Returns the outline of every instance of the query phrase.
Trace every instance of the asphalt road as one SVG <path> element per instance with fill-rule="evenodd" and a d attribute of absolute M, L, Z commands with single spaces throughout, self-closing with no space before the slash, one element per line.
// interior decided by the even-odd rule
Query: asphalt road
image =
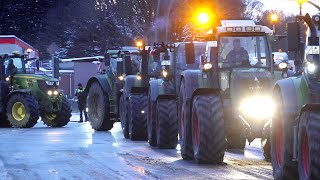
<path fill-rule="evenodd" d="M 128 140 L 123 137 L 119 123 L 116 123 L 114 128 L 109 132 L 96 132 L 92 130 L 89 123 L 78 123 L 73 121 L 63 128 L 52 128 L 44 126 L 40 121 L 34 128 L 28 129 L 0 129 L 0 179 L 28 179 L 32 180 L 43 179 L 47 180 L 54 179 L 129 179 L 220 179 L 272 179 L 272 168 L 270 163 L 264 162 L 259 140 L 255 140 L 251 146 L 247 145 L 244 151 L 230 152 L 226 152 L 223 164 L 215 165 L 199 165 L 192 161 L 186 161 L 182 159 L 179 153 L 179 146 L 174 150 L 163 150 L 150 147 L 147 142 L 136 142 Z M 77 120 L 77 116 L 73 116 L 73 120 Z"/>

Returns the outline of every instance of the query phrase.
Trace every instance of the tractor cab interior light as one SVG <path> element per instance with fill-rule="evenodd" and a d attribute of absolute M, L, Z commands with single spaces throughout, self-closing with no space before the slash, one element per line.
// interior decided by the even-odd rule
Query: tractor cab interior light
<path fill-rule="evenodd" d="M 249 32 L 253 31 L 253 27 L 251 26 L 247 26 L 246 28 L 245 26 L 245 31 Z"/>
<path fill-rule="evenodd" d="M 261 31 L 262 30 L 261 26 L 256 26 L 255 28 L 254 26 L 254 31 Z"/>
<path fill-rule="evenodd" d="M 234 28 L 232 27 L 227 27 L 226 30 L 228 32 L 233 32 L 234 30 Z"/>
<path fill-rule="evenodd" d="M 235 27 L 235 31 L 238 32 L 242 32 L 242 27 Z"/>
<path fill-rule="evenodd" d="M 203 68 L 204 66 L 204 70 L 208 70 L 212 68 L 212 64 L 211 63 L 208 63 L 204 64 Z"/>

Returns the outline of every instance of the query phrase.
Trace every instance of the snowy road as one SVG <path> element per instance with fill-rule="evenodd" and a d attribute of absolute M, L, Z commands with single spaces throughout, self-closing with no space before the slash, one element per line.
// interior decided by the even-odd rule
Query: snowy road
<path fill-rule="evenodd" d="M 83 123 L 71 122 L 64 128 L 51 128 L 44 126 L 39 122 L 34 128 L 28 129 L 0 129 L 0 179 L 81 179 L 220 179 L 272 179 L 272 169 L 271 164 L 263 160 L 263 156 L 260 147 L 260 143 L 258 139 L 250 146 L 247 145 L 244 152 L 226 152 L 224 163 L 220 165 L 199 165 L 192 161 L 184 161 L 179 154 L 179 147 L 175 150 L 162 150 L 150 147 L 147 142 L 134 142 L 123 138 L 119 122 L 110 132 L 96 132 L 90 128 L 89 123 Z"/>

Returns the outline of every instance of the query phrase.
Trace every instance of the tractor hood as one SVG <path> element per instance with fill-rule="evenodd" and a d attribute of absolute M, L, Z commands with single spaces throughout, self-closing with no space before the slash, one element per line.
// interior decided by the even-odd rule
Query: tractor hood
<path fill-rule="evenodd" d="M 59 80 L 55 78 L 53 78 L 49 76 L 45 75 L 29 74 L 17 74 L 13 76 L 16 78 L 24 78 L 28 79 L 41 80 L 53 82 L 58 82 Z"/>
<path fill-rule="evenodd" d="M 268 70 L 260 68 L 236 68 L 232 70 L 230 80 L 230 94 L 234 105 L 238 105 L 239 102 L 244 98 L 250 97 L 253 96 L 269 96 L 271 91 L 272 85 L 272 74 Z"/>

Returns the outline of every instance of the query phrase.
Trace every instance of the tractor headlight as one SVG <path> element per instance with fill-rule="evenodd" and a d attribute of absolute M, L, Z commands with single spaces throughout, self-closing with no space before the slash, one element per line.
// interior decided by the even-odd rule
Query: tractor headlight
<path fill-rule="evenodd" d="M 283 62 L 279 63 L 278 67 L 279 65 L 279 69 L 284 69 L 288 67 L 287 63 L 286 62 Z"/>
<path fill-rule="evenodd" d="M 313 74 L 314 74 L 317 68 L 315 64 L 311 63 L 307 63 L 307 67 L 306 65 L 308 72 L 308 73 Z"/>
<path fill-rule="evenodd" d="M 124 76 L 122 75 L 117 78 L 121 81 L 125 80 L 124 79 Z"/>
<path fill-rule="evenodd" d="M 167 70 L 163 70 L 162 73 L 162 74 L 165 79 L 168 75 L 168 74 Z"/>
<path fill-rule="evenodd" d="M 242 101 L 240 104 L 239 110 L 241 114 L 255 118 L 260 119 L 271 118 L 274 112 L 275 105 L 271 97 L 268 97 L 258 96 L 256 97 L 248 98 Z"/>
<path fill-rule="evenodd" d="M 205 64 L 204 65 L 204 70 L 208 70 L 212 68 L 212 64 L 211 63 L 207 63 Z"/>
<path fill-rule="evenodd" d="M 53 93 L 56 97 L 59 93 L 56 89 L 54 92 L 53 90 Z"/>
<path fill-rule="evenodd" d="M 5 81 L 6 79 L 6 81 L 10 81 L 10 77 L 6 77 Z"/>
<path fill-rule="evenodd" d="M 142 76 L 141 75 L 137 75 L 137 80 L 141 80 L 142 78 Z"/>
<path fill-rule="evenodd" d="M 53 94 L 53 91 L 50 90 L 46 93 L 50 96 L 54 95 Z"/>

